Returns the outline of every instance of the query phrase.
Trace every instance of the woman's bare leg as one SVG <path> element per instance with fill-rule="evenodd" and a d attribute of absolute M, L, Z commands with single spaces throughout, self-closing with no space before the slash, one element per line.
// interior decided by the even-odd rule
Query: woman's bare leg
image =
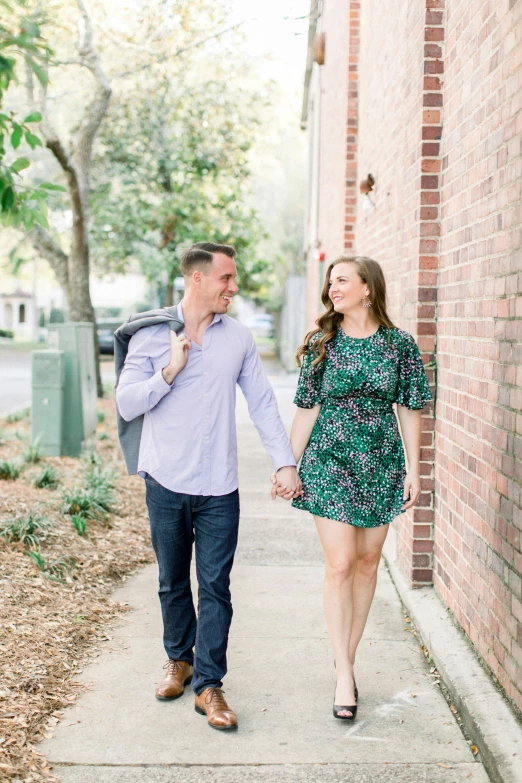
<path fill-rule="evenodd" d="M 354 526 L 324 518 L 314 517 L 325 556 L 324 607 L 327 627 L 332 646 L 336 665 L 337 685 L 334 704 L 343 705 L 355 705 L 353 677 L 353 665 L 350 659 L 351 638 L 353 617 L 353 589 L 357 563 L 357 530 Z M 342 712 L 338 714 L 349 716 L 351 712 Z"/>
<path fill-rule="evenodd" d="M 353 584 L 353 606 L 352 623 L 349 646 L 349 658 L 353 667 L 357 648 L 365 627 L 375 591 L 377 580 L 377 573 L 383 546 L 390 526 L 386 524 L 375 528 L 356 528 L 357 538 L 357 564 Z"/>

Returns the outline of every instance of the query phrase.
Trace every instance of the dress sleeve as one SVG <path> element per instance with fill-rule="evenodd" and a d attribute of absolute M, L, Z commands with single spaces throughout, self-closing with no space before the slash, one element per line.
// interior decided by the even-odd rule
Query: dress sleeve
<path fill-rule="evenodd" d="M 319 364 L 312 366 L 312 363 L 316 357 L 315 353 L 310 350 L 304 357 L 300 372 L 296 393 L 294 400 L 294 404 L 301 408 L 311 408 L 321 402 L 321 389 L 324 370 L 325 360 Z"/>
<path fill-rule="evenodd" d="M 399 361 L 399 371 L 395 402 L 412 410 L 422 409 L 432 398 L 426 373 L 417 344 L 411 335 L 407 334 L 406 338 L 400 349 L 401 353 Z"/>

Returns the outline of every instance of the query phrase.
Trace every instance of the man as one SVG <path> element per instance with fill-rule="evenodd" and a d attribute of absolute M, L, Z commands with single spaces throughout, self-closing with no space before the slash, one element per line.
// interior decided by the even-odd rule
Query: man
<path fill-rule="evenodd" d="M 175 699 L 182 695 L 185 685 L 192 680 L 196 710 L 206 716 L 213 729 L 236 729 L 238 720 L 224 699 L 221 687 L 227 669 L 226 654 L 232 611 L 229 583 L 238 536 L 239 510 L 235 416 L 236 382 L 241 388 L 249 405 L 249 413 L 274 464 L 278 487 L 285 487 L 290 495 L 301 492 L 292 451 L 271 389 L 250 331 L 226 314 L 237 290 L 235 252 L 231 246 L 197 242 L 183 256 L 181 266 L 185 281 L 185 294 L 177 313 L 186 326 L 178 336 L 165 323 L 143 328 L 132 337 L 116 393 L 118 409 L 126 422 L 144 414 L 137 472 L 145 478 L 152 541 L 159 565 L 159 590 L 164 630 L 164 646 L 168 656 L 167 673 L 156 688 L 157 699 Z M 190 581 L 190 565 L 194 540 L 199 591 L 198 618 L 194 609 Z"/>

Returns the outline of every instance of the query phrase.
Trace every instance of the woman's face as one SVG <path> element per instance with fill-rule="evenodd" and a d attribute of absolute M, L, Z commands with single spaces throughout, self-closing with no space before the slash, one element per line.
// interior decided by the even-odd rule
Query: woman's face
<path fill-rule="evenodd" d="M 356 264 L 348 262 L 343 262 L 334 266 L 331 272 L 330 279 L 329 296 L 336 312 L 345 313 L 353 309 L 360 307 L 361 300 L 369 296 L 369 288 L 361 279 L 358 274 Z"/>

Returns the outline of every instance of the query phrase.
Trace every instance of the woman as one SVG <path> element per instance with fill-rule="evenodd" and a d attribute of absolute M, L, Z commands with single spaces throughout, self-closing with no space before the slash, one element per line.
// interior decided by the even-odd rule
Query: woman
<path fill-rule="evenodd" d="M 296 355 L 302 363 L 295 403 L 298 407 L 290 433 L 295 460 L 300 461 L 301 495 L 278 488 L 276 493 L 293 501 L 293 506 L 313 513 L 325 556 L 324 606 L 328 631 L 333 649 L 337 677 L 333 713 L 337 719 L 354 720 L 357 708 L 357 691 L 354 675 L 355 657 L 375 591 L 378 567 L 389 524 L 403 511 L 414 506 L 421 492 L 419 469 L 422 408 L 432 397 L 417 345 L 410 334 L 394 326 L 386 312 L 386 290 L 381 266 L 370 258 L 341 256 L 328 267 L 321 299 L 327 310 L 317 320 L 318 328 L 309 333 Z M 392 405 L 396 402 L 402 441 Z M 407 456 L 408 472 L 405 468 L 404 448 Z"/>

